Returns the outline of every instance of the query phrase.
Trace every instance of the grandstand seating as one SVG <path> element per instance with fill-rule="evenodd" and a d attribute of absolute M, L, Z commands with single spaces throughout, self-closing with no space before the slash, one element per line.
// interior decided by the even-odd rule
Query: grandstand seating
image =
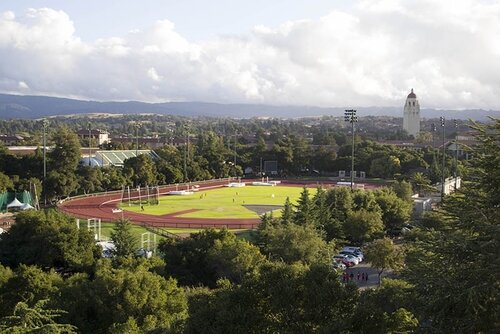
<path fill-rule="evenodd" d="M 150 156 L 154 159 L 158 159 L 158 155 L 154 151 L 150 150 L 114 150 L 112 151 L 96 151 L 96 157 L 101 161 L 103 166 L 110 166 L 108 165 L 118 166 L 122 167 L 125 160 L 136 156 L 137 151 L 137 155 L 146 154 Z"/>

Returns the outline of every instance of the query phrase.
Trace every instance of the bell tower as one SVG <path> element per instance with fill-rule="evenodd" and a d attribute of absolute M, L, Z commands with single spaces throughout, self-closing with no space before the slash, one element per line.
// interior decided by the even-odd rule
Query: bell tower
<path fill-rule="evenodd" d="M 409 135 L 413 135 L 415 139 L 420 131 L 420 107 L 419 102 L 416 95 L 412 88 L 410 93 L 407 97 L 404 108 L 404 113 L 403 126 L 404 130 L 406 130 Z"/>

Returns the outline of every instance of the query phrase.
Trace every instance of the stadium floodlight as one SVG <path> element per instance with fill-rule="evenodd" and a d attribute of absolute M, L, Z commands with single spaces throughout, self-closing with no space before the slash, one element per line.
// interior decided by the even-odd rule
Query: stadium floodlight
<path fill-rule="evenodd" d="M 455 132 L 455 168 L 454 175 L 455 181 L 454 179 L 455 185 L 455 190 L 457 189 L 457 185 L 458 169 L 458 120 L 456 119 L 454 120 Z"/>
<path fill-rule="evenodd" d="M 88 155 L 89 159 L 88 164 L 90 168 L 91 165 L 91 147 L 92 139 L 91 128 L 91 124 L 92 123 L 88 122 L 89 141 Z"/>
<path fill-rule="evenodd" d="M 437 129 L 435 123 L 433 123 L 431 124 L 432 140 L 432 147 L 434 151 L 435 145 L 435 133 Z"/>
<path fill-rule="evenodd" d="M 44 202 L 44 206 L 48 205 L 47 204 L 46 187 L 47 172 L 46 155 L 46 133 L 47 127 L 49 123 L 47 119 L 43 119 L 42 121 L 43 133 L 43 184 Z"/>
<path fill-rule="evenodd" d="M 356 115 L 356 110 L 352 109 L 348 109 L 350 110 L 345 110 L 345 121 L 351 123 L 352 142 L 351 163 L 351 190 L 353 190 L 354 186 L 354 162 L 355 142 L 354 123 L 358 121 L 358 117 Z"/>
<path fill-rule="evenodd" d="M 441 115 L 440 120 L 440 121 L 442 129 L 442 156 L 443 154 L 442 161 L 442 176 L 441 180 L 442 184 L 441 189 L 441 202 L 444 198 L 445 186 L 445 117 Z"/>

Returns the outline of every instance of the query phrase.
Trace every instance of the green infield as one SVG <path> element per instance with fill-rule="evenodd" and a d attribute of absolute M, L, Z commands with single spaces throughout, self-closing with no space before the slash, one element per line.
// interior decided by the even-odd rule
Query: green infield
<path fill-rule="evenodd" d="M 171 215 L 176 217 L 191 218 L 257 218 L 264 212 L 273 211 L 279 215 L 280 208 L 285 202 L 288 196 L 292 203 L 296 203 L 302 191 L 302 187 L 276 186 L 247 186 L 242 188 L 225 187 L 217 189 L 205 191 L 202 190 L 191 195 L 176 195 L 164 196 L 160 198 L 159 205 L 152 205 L 144 204 L 141 209 L 140 205 L 130 206 L 125 202 L 120 206 L 125 210 L 154 215 Z M 316 192 L 316 188 L 308 188 L 311 196 Z"/>

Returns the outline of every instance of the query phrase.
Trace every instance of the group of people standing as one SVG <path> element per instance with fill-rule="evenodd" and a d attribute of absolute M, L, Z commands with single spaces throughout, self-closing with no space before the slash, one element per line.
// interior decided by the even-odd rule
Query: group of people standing
<path fill-rule="evenodd" d="M 346 283 L 350 281 L 354 281 L 355 277 L 357 280 L 358 281 L 368 281 L 369 277 L 368 273 L 362 272 L 358 272 L 355 276 L 353 272 L 350 273 L 344 272 L 342 276 L 342 280 L 345 284 Z"/>

